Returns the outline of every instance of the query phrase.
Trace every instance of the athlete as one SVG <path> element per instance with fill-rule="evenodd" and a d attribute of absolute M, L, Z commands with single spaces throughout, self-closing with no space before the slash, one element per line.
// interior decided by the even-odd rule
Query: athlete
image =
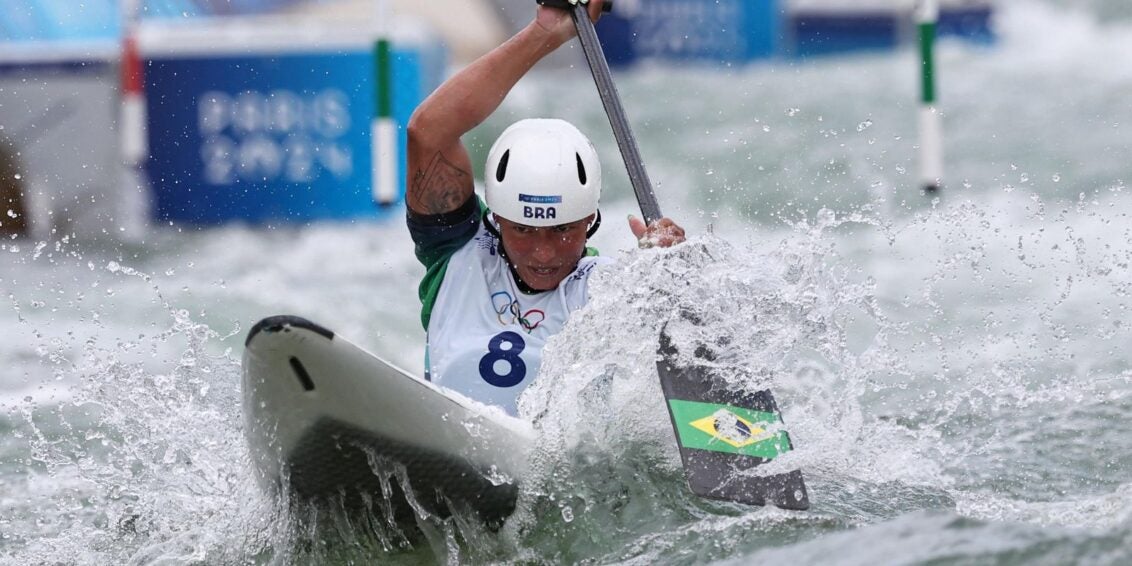
<path fill-rule="evenodd" d="M 507 128 L 491 148 L 485 168 L 485 201 L 476 198 L 470 157 L 459 138 L 493 113 L 513 87 L 537 62 L 576 35 L 572 19 L 566 11 L 540 6 L 533 21 L 509 40 L 477 60 L 445 82 L 419 106 L 408 125 L 408 224 L 417 256 L 427 269 L 419 290 L 422 303 L 422 322 L 427 332 L 426 379 L 515 414 L 517 397 L 538 373 L 543 344 L 563 327 L 569 315 L 587 302 L 587 283 L 596 266 L 611 261 L 585 245 L 600 223 L 601 169 L 592 143 L 570 123 L 555 119 L 524 119 Z M 684 241 L 684 231 L 667 217 L 650 225 L 630 216 L 630 229 L 642 245 L 669 246 Z M 589 17 L 598 20 L 603 0 L 590 0 Z"/>

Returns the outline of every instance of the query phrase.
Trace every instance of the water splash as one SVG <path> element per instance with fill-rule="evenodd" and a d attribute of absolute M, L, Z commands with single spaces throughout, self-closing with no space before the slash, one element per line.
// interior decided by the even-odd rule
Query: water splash
<path fill-rule="evenodd" d="M 561 550 L 562 540 L 609 539 L 610 524 L 623 542 L 687 528 L 692 524 L 751 514 L 795 526 L 891 517 L 902 510 L 953 504 L 945 494 L 927 487 L 939 484 L 939 467 L 914 461 L 922 440 L 891 423 L 865 415 L 859 400 L 874 383 L 873 373 L 900 368 L 884 348 L 884 334 L 891 325 L 879 312 L 871 282 L 851 282 L 840 266 L 829 235 L 848 223 L 871 222 L 865 215 L 842 218 L 824 212 L 811 222 L 797 222 L 793 235 L 767 251 L 748 251 L 709 236 L 669 250 L 634 251 L 591 281 L 590 301 L 546 347 L 540 378 L 520 399 L 520 413 L 534 420 L 540 445 L 524 488 L 517 528 L 564 529 L 554 546 L 568 560 L 594 558 L 579 546 Z M 659 331 L 663 326 L 677 341 L 706 344 L 719 353 L 718 364 L 727 368 L 733 386 L 753 391 L 768 388 L 776 395 L 797 450 L 759 468 L 769 474 L 803 468 L 820 495 L 816 512 L 796 514 L 703 501 L 688 494 L 655 369 Z M 871 338 L 849 338 L 848 329 L 871 332 Z M 572 520 L 548 518 L 555 507 Z M 627 559 L 632 554 L 613 554 L 599 559 Z M 537 534 L 530 543 L 537 548 L 542 543 Z"/>

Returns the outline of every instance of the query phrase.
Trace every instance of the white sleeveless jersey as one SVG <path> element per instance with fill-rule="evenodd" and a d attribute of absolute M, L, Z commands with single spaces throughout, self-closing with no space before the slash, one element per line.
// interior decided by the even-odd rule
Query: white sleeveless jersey
<path fill-rule="evenodd" d="M 588 279 L 597 266 L 613 261 L 602 257 L 583 257 L 576 269 L 553 290 L 531 295 L 519 291 L 507 262 L 497 252 L 497 239 L 481 225 L 475 237 L 451 256 L 429 320 L 427 354 L 428 378 L 435 383 L 482 402 L 500 406 L 512 415 L 517 413 L 517 397 L 538 375 L 543 345 L 548 339 L 562 329 L 570 314 L 586 304 Z"/>

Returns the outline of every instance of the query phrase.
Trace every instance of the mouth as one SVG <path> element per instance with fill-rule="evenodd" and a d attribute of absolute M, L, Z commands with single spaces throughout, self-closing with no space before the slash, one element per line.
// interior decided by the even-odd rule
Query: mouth
<path fill-rule="evenodd" d="M 536 276 L 541 277 L 546 277 L 553 276 L 561 270 L 561 267 L 542 267 L 528 266 L 529 271 Z"/>

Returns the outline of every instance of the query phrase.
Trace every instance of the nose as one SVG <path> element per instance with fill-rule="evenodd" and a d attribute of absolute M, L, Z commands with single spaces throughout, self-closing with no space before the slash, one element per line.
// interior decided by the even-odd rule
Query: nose
<path fill-rule="evenodd" d="M 541 263 L 549 262 L 555 257 L 556 253 L 553 237 L 546 234 L 542 234 L 537 239 L 532 250 L 532 257 L 537 261 Z"/>

